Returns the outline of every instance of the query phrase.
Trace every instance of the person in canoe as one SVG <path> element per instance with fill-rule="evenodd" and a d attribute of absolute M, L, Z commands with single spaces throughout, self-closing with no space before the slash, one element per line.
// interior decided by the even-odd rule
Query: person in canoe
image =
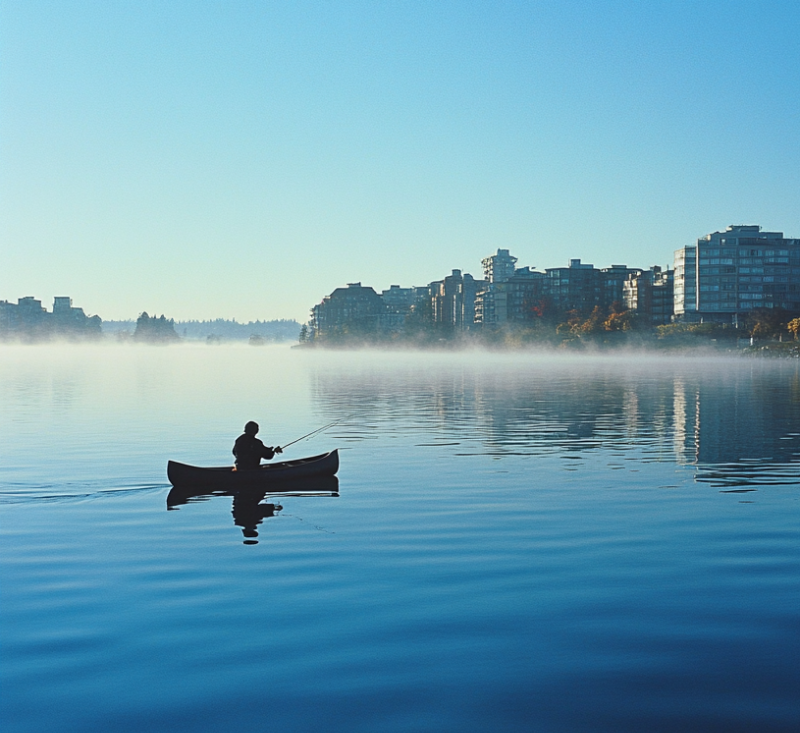
<path fill-rule="evenodd" d="M 237 470 L 259 469 L 261 458 L 268 460 L 283 452 L 280 446 L 272 447 L 265 446 L 261 440 L 256 437 L 260 427 L 255 421 L 248 421 L 245 426 L 243 434 L 236 439 L 232 452 L 236 459 L 235 464 Z"/>

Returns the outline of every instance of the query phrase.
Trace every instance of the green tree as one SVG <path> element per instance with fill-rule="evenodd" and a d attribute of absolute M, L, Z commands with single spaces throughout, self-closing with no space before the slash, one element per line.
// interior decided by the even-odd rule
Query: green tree
<path fill-rule="evenodd" d="M 781 323 L 784 315 L 781 309 L 773 309 L 759 308 L 752 311 L 748 316 L 746 322 L 746 326 L 751 336 L 755 338 L 770 338 L 775 336 L 782 330 Z"/>
<path fill-rule="evenodd" d="M 181 340 L 176 332 L 174 326 L 174 319 L 167 319 L 163 314 L 159 317 L 149 316 L 146 311 L 141 314 L 137 320 L 136 328 L 134 332 L 133 339 L 138 342 L 161 343 L 167 343 Z"/>

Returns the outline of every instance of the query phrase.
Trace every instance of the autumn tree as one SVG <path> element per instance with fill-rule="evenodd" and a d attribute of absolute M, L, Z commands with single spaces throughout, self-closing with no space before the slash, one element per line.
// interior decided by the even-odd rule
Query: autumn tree
<path fill-rule="evenodd" d="M 620 312 L 612 312 L 604 322 L 604 327 L 606 331 L 612 332 L 629 331 L 633 328 L 634 316 L 628 309 Z"/>
<path fill-rule="evenodd" d="M 595 306 L 589 318 L 578 326 L 578 332 L 580 336 L 595 336 L 605 332 L 605 318 L 602 310 L 599 306 Z"/>
<path fill-rule="evenodd" d="M 559 334 L 563 334 L 576 333 L 581 323 L 581 318 L 579 312 L 576 310 L 570 310 L 565 314 L 567 320 L 557 325 L 556 332 Z"/>

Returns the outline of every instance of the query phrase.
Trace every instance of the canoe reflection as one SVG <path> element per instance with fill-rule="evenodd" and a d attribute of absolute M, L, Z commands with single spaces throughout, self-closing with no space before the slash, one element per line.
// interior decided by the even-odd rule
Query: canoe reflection
<path fill-rule="evenodd" d="M 182 505 L 206 501 L 214 497 L 232 497 L 232 513 L 235 526 L 241 526 L 245 544 L 257 544 L 258 527 L 265 519 L 276 516 L 283 508 L 280 504 L 270 502 L 261 503 L 268 496 L 272 499 L 279 497 L 338 497 L 339 493 L 338 479 L 334 476 L 324 476 L 271 485 L 269 491 L 251 488 L 232 490 L 226 489 L 214 490 L 207 487 L 193 489 L 190 487 L 172 488 L 167 497 L 167 510 L 177 510 Z"/>

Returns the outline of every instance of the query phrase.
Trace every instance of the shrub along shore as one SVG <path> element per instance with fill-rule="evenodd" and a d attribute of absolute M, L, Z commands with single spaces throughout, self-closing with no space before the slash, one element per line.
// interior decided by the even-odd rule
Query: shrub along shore
<path fill-rule="evenodd" d="M 792 357 L 800 357 L 800 318 L 778 311 L 753 312 L 740 326 L 718 323 L 678 323 L 654 326 L 644 323 L 629 311 L 612 308 L 607 314 L 596 308 L 586 318 L 573 311 L 559 321 L 541 319 L 523 323 L 512 323 L 463 331 L 457 330 L 447 324 L 408 322 L 401 330 L 381 331 L 357 324 L 348 324 L 313 338 L 305 327 L 300 334 L 300 346 L 329 348 L 376 347 L 418 348 L 443 350 L 473 348 L 505 350 L 532 348 L 566 351 L 607 351 L 624 348 L 676 352 L 692 351 L 721 352 Z"/>

